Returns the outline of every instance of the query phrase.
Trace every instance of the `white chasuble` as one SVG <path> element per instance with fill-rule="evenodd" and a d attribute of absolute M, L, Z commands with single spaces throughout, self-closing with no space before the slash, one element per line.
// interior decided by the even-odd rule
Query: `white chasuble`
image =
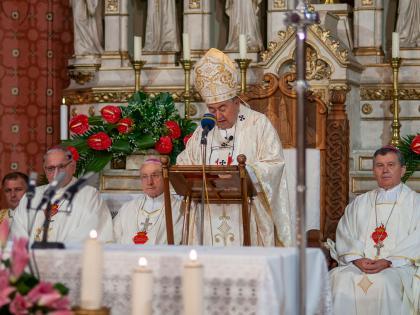
<path fill-rule="evenodd" d="M 125 244 L 143 244 L 150 245 L 167 244 L 166 224 L 165 215 L 164 193 L 155 198 L 144 195 L 140 197 L 123 204 L 113 221 L 114 227 L 114 238 L 115 242 Z M 174 224 L 174 243 L 180 245 L 182 229 L 181 198 L 175 196 L 171 196 L 172 217 Z"/>
<path fill-rule="evenodd" d="M 269 246 L 290 246 L 292 241 L 291 228 L 291 219 L 286 181 L 285 165 L 281 143 L 276 131 L 265 115 L 252 110 L 241 104 L 237 120 L 232 128 L 225 130 L 220 130 L 217 126 L 209 132 L 207 139 L 208 144 L 206 154 L 207 164 L 218 165 L 237 165 L 237 155 L 245 154 L 247 167 L 254 175 L 254 179 L 259 189 L 258 195 L 253 199 L 250 213 L 251 229 L 251 241 L 252 245 Z M 204 244 L 214 246 L 243 245 L 243 238 L 241 205 L 233 204 L 225 205 L 205 204 Z M 177 158 L 177 165 L 198 165 L 202 164 L 200 139 L 201 141 L 202 128 L 198 127 L 188 142 L 186 148 Z M 197 233 L 197 225 L 195 211 L 200 210 L 200 204 L 191 205 L 189 244 L 197 244 L 199 240 Z"/>
<path fill-rule="evenodd" d="M 113 238 L 112 233 L 112 220 L 110 212 L 104 201 L 101 200 L 98 190 L 90 186 L 86 186 L 79 191 L 73 199 L 71 208 L 67 211 L 68 201 L 58 201 L 66 189 L 76 181 L 74 177 L 71 182 L 66 186 L 58 190 L 56 194 L 52 199 L 56 213 L 51 218 L 48 236 L 48 241 L 61 242 L 81 242 L 89 237 L 89 232 L 94 228 L 98 233 L 98 238 L 105 242 L 111 242 Z M 30 210 L 28 219 L 28 213 L 26 209 L 27 203 L 26 194 L 20 202 L 16 209 L 13 224 L 11 230 L 12 236 L 23 237 L 28 237 L 29 230 L 28 223 L 33 226 L 30 238 L 30 242 L 41 240 L 43 235 L 43 226 L 45 219 L 44 208 L 40 211 Z M 36 188 L 36 192 L 32 202 L 32 207 L 36 208 L 49 185 L 45 185 Z"/>
<path fill-rule="evenodd" d="M 420 195 L 413 191 L 406 185 L 401 184 L 397 187 L 398 195 L 394 201 L 380 200 L 378 196 L 379 189 L 369 192 L 357 197 L 346 209 L 344 214 L 339 223 L 336 236 L 336 248 L 340 267 L 335 268 L 330 272 L 333 295 L 334 314 L 359 314 L 380 315 L 415 314 L 414 302 L 418 300 L 419 292 L 414 290 L 415 282 L 420 280 L 414 277 L 417 268 L 414 263 L 419 260 L 420 248 Z M 386 259 L 394 263 L 391 267 L 375 274 L 363 274 L 348 258 L 350 257 L 357 258 Z M 385 228 L 386 234 L 378 253 L 374 233 L 376 228 L 381 225 Z"/>

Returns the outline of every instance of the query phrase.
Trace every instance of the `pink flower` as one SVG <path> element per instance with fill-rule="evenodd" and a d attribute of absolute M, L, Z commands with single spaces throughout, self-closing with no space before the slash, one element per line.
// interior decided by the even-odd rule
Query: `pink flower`
<path fill-rule="evenodd" d="M 9 303 L 10 301 L 9 295 L 16 290 L 14 288 L 10 286 L 9 285 L 9 274 L 7 270 L 0 270 L 0 308 L 4 305 Z"/>
<path fill-rule="evenodd" d="M 22 315 L 29 314 L 28 309 L 30 306 L 31 308 L 31 304 L 26 301 L 25 298 L 18 293 L 17 292 L 13 300 L 10 304 L 9 309 L 12 314 L 18 315 Z"/>
<path fill-rule="evenodd" d="M 69 297 L 62 297 L 51 304 L 50 307 L 53 309 L 65 311 L 63 310 L 70 310 L 70 302 L 68 298 Z M 68 313 L 64 313 L 62 314 L 66 314 Z"/>
<path fill-rule="evenodd" d="M 29 292 L 27 296 L 28 300 L 29 301 L 33 303 L 37 303 L 40 298 L 45 295 L 48 295 L 54 292 L 55 292 L 55 290 L 52 284 L 48 282 L 45 282 L 41 281 L 30 291 Z"/>
<path fill-rule="evenodd" d="M 3 249 L 6 246 L 9 233 L 9 221 L 6 217 L 0 224 L 0 245 Z"/>
<path fill-rule="evenodd" d="M 12 275 L 16 280 L 21 275 L 28 263 L 29 259 L 29 255 L 27 249 L 27 244 L 28 240 L 25 238 L 15 238 L 17 239 L 14 239 L 12 250 L 11 257 L 12 264 L 11 262 L 11 269 Z"/>

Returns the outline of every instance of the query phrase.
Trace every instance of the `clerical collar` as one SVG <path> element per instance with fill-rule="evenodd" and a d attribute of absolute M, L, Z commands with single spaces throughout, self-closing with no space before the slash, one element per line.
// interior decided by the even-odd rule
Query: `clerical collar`
<path fill-rule="evenodd" d="M 146 199 L 146 203 L 151 203 L 153 208 L 155 205 L 159 206 L 163 203 L 164 199 L 164 193 L 163 193 L 158 196 L 153 198 L 154 197 L 151 197 L 146 194 L 145 193 Z"/>
<path fill-rule="evenodd" d="M 387 190 L 383 188 L 379 188 L 378 192 L 377 201 L 379 203 L 383 203 L 394 202 L 397 200 L 400 193 L 402 189 L 402 183 L 399 184 L 392 188 Z"/>
<path fill-rule="evenodd" d="M 73 177 L 72 177 L 71 181 L 65 186 L 58 189 L 55 194 L 53 198 L 54 201 L 60 198 L 64 193 L 69 186 L 73 184 L 77 181 L 77 178 Z"/>

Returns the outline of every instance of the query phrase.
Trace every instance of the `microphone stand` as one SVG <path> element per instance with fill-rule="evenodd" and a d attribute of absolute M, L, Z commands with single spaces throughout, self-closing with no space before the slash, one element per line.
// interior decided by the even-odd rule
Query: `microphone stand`
<path fill-rule="evenodd" d="M 199 235 L 199 244 L 202 245 L 204 244 L 204 224 L 205 202 L 205 191 L 206 177 L 205 173 L 206 159 L 207 137 L 202 137 L 201 142 L 202 159 L 203 171 L 202 187 L 201 194 L 201 205 L 199 215 L 199 231 L 198 229 Z"/>
<path fill-rule="evenodd" d="M 51 219 L 51 200 L 48 200 L 47 206 L 45 212 L 45 220 L 43 224 L 43 236 L 41 241 L 35 241 L 32 245 L 32 249 L 65 249 L 65 247 L 63 243 L 59 242 L 48 242 L 48 235 Z"/>

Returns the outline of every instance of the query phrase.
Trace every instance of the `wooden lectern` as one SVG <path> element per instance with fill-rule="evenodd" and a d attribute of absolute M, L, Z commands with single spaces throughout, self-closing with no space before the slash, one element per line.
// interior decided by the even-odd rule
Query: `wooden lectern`
<path fill-rule="evenodd" d="M 165 214 L 168 244 L 174 244 L 172 213 L 170 194 L 170 182 L 177 194 L 184 197 L 184 213 L 182 235 L 182 244 L 188 244 L 190 210 L 191 202 L 201 203 L 202 195 L 203 174 L 205 174 L 207 190 L 205 201 L 211 204 L 242 204 L 244 246 L 251 246 L 249 205 L 252 198 L 257 194 L 255 188 L 245 167 L 246 157 L 242 154 L 237 157 L 238 165 L 233 166 L 199 165 L 181 165 L 169 166 L 169 161 L 168 157 L 161 157 L 163 171 L 165 206 Z"/>

